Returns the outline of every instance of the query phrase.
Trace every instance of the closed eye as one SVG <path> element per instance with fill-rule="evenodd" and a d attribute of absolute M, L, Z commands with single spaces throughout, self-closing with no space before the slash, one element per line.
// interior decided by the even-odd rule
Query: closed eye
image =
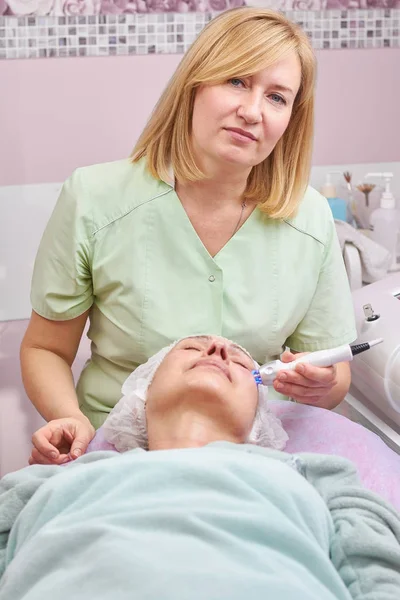
<path fill-rule="evenodd" d="M 247 370 L 250 371 L 253 369 L 253 366 L 250 367 L 244 363 L 240 361 L 236 360 L 232 361 L 236 364 L 237 364 Z"/>

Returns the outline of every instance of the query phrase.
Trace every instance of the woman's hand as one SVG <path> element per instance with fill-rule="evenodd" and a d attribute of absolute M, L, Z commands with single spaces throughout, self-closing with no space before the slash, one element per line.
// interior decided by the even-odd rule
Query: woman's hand
<path fill-rule="evenodd" d="M 61 418 L 50 421 L 44 426 L 35 432 L 32 438 L 32 442 L 34 446 L 29 460 L 29 464 L 53 464 L 58 465 L 75 459 L 85 453 L 88 446 L 95 434 L 95 430 L 87 418 L 82 413 L 82 416 L 76 417 Z"/>
<path fill-rule="evenodd" d="M 306 363 L 297 365 L 296 369 L 292 371 L 280 371 L 274 383 L 274 387 L 278 392 L 288 396 L 298 402 L 328 409 L 331 409 L 338 405 L 343 399 L 348 390 L 350 383 L 350 371 L 348 363 L 341 363 L 328 367 L 318 367 Z M 308 353 L 299 353 L 295 354 L 289 351 L 285 351 L 281 357 L 282 362 L 290 362 Z"/>

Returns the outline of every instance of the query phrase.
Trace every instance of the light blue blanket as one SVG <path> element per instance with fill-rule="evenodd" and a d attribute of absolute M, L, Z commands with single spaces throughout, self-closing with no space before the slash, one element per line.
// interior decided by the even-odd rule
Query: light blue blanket
<path fill-rule="evenodd" d="M 120 455 L 108 452 L 94 452 L 65 467 L 34 466 L 4 477 L 0 485 L 0 600 L 41 600 L 55 597 L 60 600 L 272 600 L 399 600 L 400 586 L 400 521 L 396 511 L 376 496 L 358 486 L 352 464 L 343 459 L 309 454 L 295 456 L 245 445 L 218 443 L 198 449 L 147 452 L 136 450 Z"/>

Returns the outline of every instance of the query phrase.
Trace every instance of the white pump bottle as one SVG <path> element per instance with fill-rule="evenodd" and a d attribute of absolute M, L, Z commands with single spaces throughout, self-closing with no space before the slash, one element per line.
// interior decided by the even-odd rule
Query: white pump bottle
<path fill-rule="evenodd" d="M 370 222 L 371 238 L 390 252 L 391 256 L 391 265 L 388 271 L 393 271 L 398 270 L 397 259 L 397 249 L 400 221 L 400 214 L 396 207 L 396 201 L 390 189 L 390 183 L 394 173 L 385 172 L 383 173 L 368 173 L 365 177 L 379 177 L 384 179 L 385 183 L 385 188 L 380 201 L 380 207 L 372 212 L 370 216 Z"/>

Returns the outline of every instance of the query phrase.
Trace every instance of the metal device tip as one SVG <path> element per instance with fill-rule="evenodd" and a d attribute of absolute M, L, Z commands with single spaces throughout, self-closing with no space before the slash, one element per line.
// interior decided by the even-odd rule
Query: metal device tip
<path fill-rule="evenodd" d="M 383 338 L 376 338 L 378 339 L 369 342 L 369 346 L 372 347 L 383 342 L 384 341 Z"/>

